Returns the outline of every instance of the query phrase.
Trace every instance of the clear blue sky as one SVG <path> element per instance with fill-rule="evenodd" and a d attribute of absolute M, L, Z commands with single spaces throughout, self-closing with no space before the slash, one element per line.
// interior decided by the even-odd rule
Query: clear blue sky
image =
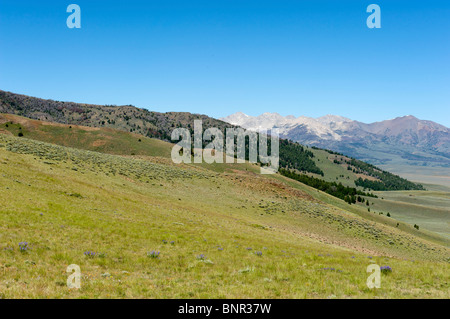
<path fill-rule="evenodd" d="M 278 1 L 212 0 L 106 1 L 84 0 L 32 1 L 0 0 L 0 89 L 44 98 L 100 104 L 129 104 L 157 111 L 186 111 L 220 117 L 239 111 L 252 115 L 268 112 L 316 117 L 327 114 L 341 115 L 365 122 L 372 122 L 409 114 L 450 126 L 450 1 L 342 0 Z M 382 29 L 368 29 L 366 8 L 371 2 L 381 6 Z M 67 7 L 71 2 L 81 6 L 81 29 L 70 29 L 66 27 Z"/>

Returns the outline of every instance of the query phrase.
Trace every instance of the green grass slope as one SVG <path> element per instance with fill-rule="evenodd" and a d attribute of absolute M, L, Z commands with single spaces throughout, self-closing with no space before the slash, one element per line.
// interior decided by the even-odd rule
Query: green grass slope
<path fill-rule="evenodd" d="M 365 188 L 375 190 L 424 190 L 423 185 L 411 182 L 399 176 L 362 161 L 330 151 L 316 148 L 311 148 L 314 155 L 315 163 L 325 174 L 322 177 L 325 181 L 341 183 L 345 186 L 353 187 L 357 186 L 361 189 Z"/>
<path fill-rule="evenodd" d="M 18 136 L 21 132 L 23 137 L 65 146 L 111 154 L 126 155 L 137 155 L 159 157 L 169 159 L 173 144 L 152 138 L 144 137 L 140 135 L 110 128 L 96 128 L 73 125 L 67 125 L 43 121 L 33 120 L 12 114 L 0 114 L 0 133 Z M 431 206 L 419 206 L 425 210 L 419 211 L 417 206 L 405 206 L 405 204 L 387 200 L 389 192 L 386 192 L 386 200 L 367 198 L 372 203 L 377 202 L 376 206 L 372 207 L 372 213 L 381 211 L 390 212 L 392 216 L 391 224 L 395 225 L 399 221 L 403 221 L 412 225 L 418 224 L 427 230 L 434 231 L 447 238 L 449 232 L 448 219 L 448 211 L 445 206 L 432 207 L 432 203 L 428 201 Z M 343 162 L 349 158 L 329 153 L 325 150 L 313 149 L 306 149 L 314 155 L 313 159 L 318 167 L 325 172 L 324 176 L 308 174 L 329 182 L 341 183 L 345 186 L 355 187 L 354 181 L 361 176 L 369 177 L 347 169 L 348 165 Z M 221 164 L 201 164 L 202 167 L 219 172 L 224 172 L 229 166 Z M 442 243 L 442 239 L 430 234 L 425 235 L 422 231 L 419 235 Z M 346 204 L 338 200 L 333 201 L 332 205 L 340 205 L 345 209 L 349 209 Z M 370 214 L 364 212 L 367 208 L 363 206 L 363 211 L 358 213 L 365 218 L 371 218 Z M 259 168 L 247 164 L 246 168 L 256 172 Z M 416 230 L 405 226 L 405 230 L 417 234 Z M 334 162 L 335 158 L 342 163 L 338 164 Z M 427 192 L 417 192 L 425 194 Z"/>
<path fill-rule="evenodd" d="M 369 220 L 350 210 L 332 205 L 336 199 L 281 176 L 264 176 L 256 173 L 256 165 L 226 165 L 220 173 L 203 165 L 175 165 L 158 157 L 132 158 L 64 147 L 2 134 L 0 140 L 0 296 L 6 298 L 41 298 L 45 297 L 68 298 L 289 298 L 369 298 L 410 297 L 449 298 L 449 249 L 443 246 L 383 223 L 378 215 Z M 382 275 L 381 289 L 369 290 L 366 285 L 366 267 L 372 263 L 392 266 L 393 273 Z M 82 274 L 81 290 L 68 290 L 66 267 L 71 264 L 80 265 Z M 160 251 L 159 259 L 147 257 L 149 251 Z M 28 242 L 28 249 L 20 251 L 19 242 Z M 85 256 L 86 251 L 97 252 L 95 257 Z M 351 210 L 360 209 L 352 204 Z"/>
<path fill-rule="evenodd" d="M 432 240 L 435 239 L 447 245 L 450 237 L 450 189 L 446 185 L 444 169 L 434 171 L 434 175 L 426 175 L 426 178 L 421 178 L 422 168 L 418 169 L 416 166 L 415 172 L 405 176 L 414 181 L 440 183 L 443 185 L 423 184 L 428 191 L 413 190 L 401 191 L 368 191 L 375 194 L 379 198 L 367 197 L 362 197 L 370 202 L 369 206 L 364 203 L 357 203 L 360 210 L 366 210 L 370 208 L 371 212 L 367 214 L 366 218 L 370 218 L 370 214 L 382 214 L 386 216 L 388 212 L 390 216 L 390 225 L 395 225 L 400 222 L 399 227 L 402 227 L 408 232 L 414 233 L 417 231 L 411 226 L 418 225 L 421 230 L 427 230 L 420 235 Z M 331 154 L 324 150 L 312 149 L 317 166 L 326 173 L 322 176 L 315 174 L 307 174 L 314 177 L 320 178 L 328 182 L 342 183 L 344 186 L 355 187 L 355 182 L 359 177 L 377 180 L 373 177 L 348 170 L 348 165 L 342 160 L 347 158 L 339 155 Z M 411 227 L 403 227 L 402 222 L 407 223 Z M 424 168 L 425 173 L 429 172 L 430 168 Z M 357 187 L 357 189 L 364 191 L 364 187 Z M 342 162 L 342 164 L 336 164 L 334 160 Z M 444 240 L 437 238 L 444 237 Z"/>
<path fill-rule="evenodd" d="M 388 212 L 391 218 L 405 222 L 413 225 L 417 224 L 420 228 L 435 232 L 440 235 L 450 239 L 450 193 L 441 191 L 398 191 L 394 192 L 377 192 L 379 198 L 371 200 L 373 203 L 371 210 L 376 213 L 383 213 L 385 216 Z"/>
<path fill-rule="evenodd" d="M 149 138 L 137 134 L 109 128 L 95 128 L 83 126 L 71 125 L 66 125 L 43 121 L 34 120 L 10 114 L 0 114 L 0 133 L 9 133 L 17 137 L 21 132 L 24 137 L 40 141 L 52 143 L 60 145 L 111 154 L 130 155 L 138 155 L 157 156 L 169 158 L 172 146 L 172 144 L 153 138 Z"/>

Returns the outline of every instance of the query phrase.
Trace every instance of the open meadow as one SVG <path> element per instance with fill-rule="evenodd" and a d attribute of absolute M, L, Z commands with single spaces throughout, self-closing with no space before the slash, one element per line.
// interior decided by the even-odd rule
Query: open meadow
<path fill-rule="evenodd" d="M 434 238 L 403 223 L 399 228 L 394 226 L 389 218 L 368 212 L 285 177 L 259 175 L 259 166 L 247 164 L 230 164 L 220 171 L 206 165 L 174 165 L 167 158 L 146 156 L 118 156 L 70 148 L 0 134 L 0 296 L 4 298 L 317 298 L 449 298 L 449 250 L 442 238 Z M 368 274 L 365 269 L 372 263 L 392 267 L 392 272 L 382 274 L 381 288 L 371 290 L 366 285 Z M 82 273 L 81 290 L 71 290 L 66 287 L 66 268 L 71 264 L 79 265 Z"/>

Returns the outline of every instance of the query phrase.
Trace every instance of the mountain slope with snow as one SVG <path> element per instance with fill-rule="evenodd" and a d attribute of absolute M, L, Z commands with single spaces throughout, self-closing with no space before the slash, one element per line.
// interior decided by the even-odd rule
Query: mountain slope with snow
<path fill-rule="evenodd" d="M 220 119 L 223 121 L 255 131 L 278 129 L 281 137 L 293 140 L 303 144 L 334 150 L 374 164 L 389 164 L 393 162 L 411 165 L 450 167 L 450 129 L 444 126 L 431 121 L 421 120 L 411 115 L 368 124 L 335 115 L 327 115 L 317 118 L 288 116 L 284 117 L 277 113 L 267 113 L 257 116 L 250 116 L 240 112 Z"/>

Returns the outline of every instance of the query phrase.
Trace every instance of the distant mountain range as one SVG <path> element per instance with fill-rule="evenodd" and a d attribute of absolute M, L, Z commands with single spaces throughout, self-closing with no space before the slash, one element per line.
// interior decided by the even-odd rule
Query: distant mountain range
<path fill-rule="evenodd" d="M 378 165 L 387 164 L 450 167 L 450 129 L 444 126 L 431 121 L 421 120 L 411 115 L 369 124 L 334 115 L 328 115 L 317 118 L 301 116 L 297 118 L 291 115 L 284 117 L 277 113 L 265 113 L 255 117 L 239 112 L 220 119 L 231 124 L 241 126 L 247 129 L 256 131 L 278 129 L 281 137 L 295 141 L 306 145 L 329 149 Z"/>

